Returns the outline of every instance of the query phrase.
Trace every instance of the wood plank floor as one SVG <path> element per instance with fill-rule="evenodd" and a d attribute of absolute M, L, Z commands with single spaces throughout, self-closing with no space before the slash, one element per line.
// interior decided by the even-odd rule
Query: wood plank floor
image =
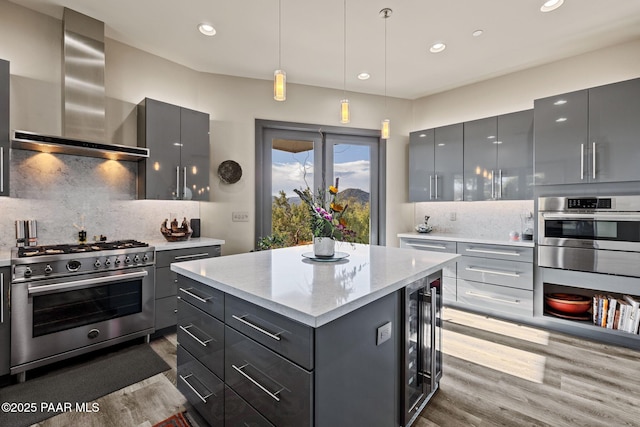
<path fill-rule="evenodd" d="M 640 352 L 624 348 L 587 341 L 561 334 L 445 308 L 444 315 L 443 348 L 444 375 L 439 390 L 416 422 L 415 427 L 507 426 L 598 427 L 640 426 Z M 62 414 L 35 425 L 41 427 L 81 426 L 85 427 L 124 426 L 148 427 L 189 406 L 176 388 L 176 338 L 173 334 L 152 341 L 152 347 L 173 369 L 99 399 L 100 412 L 96 414 Z"/>

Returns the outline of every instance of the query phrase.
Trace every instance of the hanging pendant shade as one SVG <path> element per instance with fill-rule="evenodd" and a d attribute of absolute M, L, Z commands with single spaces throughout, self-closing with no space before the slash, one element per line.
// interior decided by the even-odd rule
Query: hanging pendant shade
<path fill-rule="evenodd" d="M 279 69 L 274 72 L 274 99 L 277 101 L 286 101 L 286 75 L 285 71 Z"/>
<path fill-rule="evenodd" d="M 383 119 L 381 125 L 381 138 L 384 139 L 388 139 L 390 135 L 390 120 L 388 119 Z"/>
<path fill-rule="evenodd" d="M 384 27 L 384 103 L 385 115 L 387 115 L 387 20 L 391 15 L 393 11 L 389 8 L 385 8 L 380 11 L 379 16 L 385 20 Z M 390 134 L 390 119 L 383 119 L 381 125 L 381 138 L 385 140 L 389 138 Z"/>
<path fill-rule="evenodd" d="M 342 99 L 341 102 L 341 118 L 340 122 L 343 124 L 346 124 L 350 122 L 350 109 L 349 100 L 347 99 Z"/>

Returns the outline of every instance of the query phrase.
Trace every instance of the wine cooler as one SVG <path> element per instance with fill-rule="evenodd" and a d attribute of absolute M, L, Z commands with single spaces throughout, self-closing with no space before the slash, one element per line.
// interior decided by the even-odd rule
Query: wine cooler
<path fill-rule="evenodd" d="M 402 413 L 401 426 L 408 426 L 412 424 L 437 389 L 442 375 L 442 356 L 441 351 L 442 333 L 441 324 L 442 302 L 442 276 L 440 271 L 432 275 L 419 280 L 405 287 L 404 304 L 404 327 L 403 370 Z"/>

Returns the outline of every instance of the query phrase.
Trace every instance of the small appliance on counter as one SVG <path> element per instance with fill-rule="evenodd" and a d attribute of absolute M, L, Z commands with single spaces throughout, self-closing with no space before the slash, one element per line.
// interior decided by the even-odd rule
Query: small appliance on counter
<path fill-rule="evenodd" d="M 522 213 L 520 217 L 521 217 L 521 239 L 524 241 L 528 240 L 529 241 L 533 240 L 534 226 L 534 217 L 532 212 L 528 211 Z"/>
<path fill-rule="evenodd" d="M 430 217 L 431 216 L 425 215 L 423 224 L 418 224 L 415 228 L 415 230 L 419 233 L 428 233 L 432 231 L 433 230 L 432 226 L 428 225 L 428 221 Z"/>
<path fill-rule="evenodd" d="M 198 218 L 192 218 L 190 221 L 190 226 L 192 230 L 192 234 L 191 236 L 192 238 L 196 238 L 200 237 L 201 228 L 200 219 Z"/>

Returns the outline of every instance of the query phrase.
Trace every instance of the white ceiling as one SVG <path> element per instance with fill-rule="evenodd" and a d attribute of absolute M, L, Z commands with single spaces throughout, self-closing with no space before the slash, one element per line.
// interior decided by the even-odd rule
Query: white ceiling
<path fill-rule="evenodd" d="M 387 22 L 387 96 L 413 99 L 597 49 L 640 38 L 640 0 L 566 0 L 561 8 L 547 14 L 538 11 L 544 0 L 347 0 L 346 90 L 381 95 L 385 93 L 384 72 L 384 44 L 385 20 L 378 16 L 384 6 L 394 10 Z M 16 3 L 61 19 L 63 6 L 105 22 L 105 36 L 200 71 L 269 80 L 278 66 L 278 0 L 191 0 L 184 2 L 172 0 L 12 0 Z M 290 83 L 343 89 L 343 0 L 282 0 L 281 63 Z M 209 22 L 217 29 L 217 35 L 211 38 L 200 35 L 196 27 L 199 22 Z M 444 41 L 448 48 L 440 54 L 430 54 L 427 49 L 435 41 Z M 373 76 L 367 81 L 359 81 L 355 76 L 364 70 Z M 481 37 L 473 37 L 472 32 L 478 29 L 485 30 Z"/>

